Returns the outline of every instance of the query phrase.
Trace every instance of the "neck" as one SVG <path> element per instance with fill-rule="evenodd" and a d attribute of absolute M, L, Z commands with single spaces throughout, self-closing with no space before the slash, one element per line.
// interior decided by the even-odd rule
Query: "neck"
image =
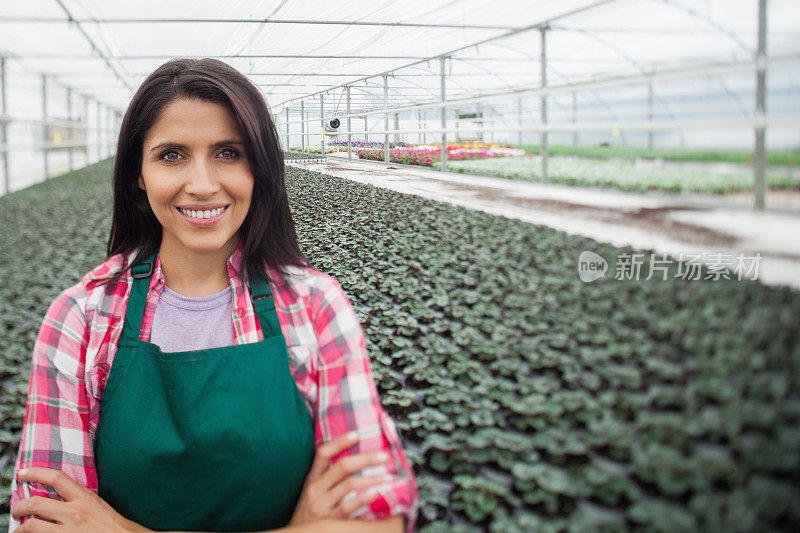
<path fill-rule="evenodd" d="M 226 263 L 238 244 L 238 239 L 234 239 L 219 250 L 210 252 L 201 252 L 177 248 L 162 241 L 159 253 L 162 271 L 166 285 L 172 290 L 182 295 L 192 297 L 208 296 L 216 293 L 228 287 L 230 283 Z"/>

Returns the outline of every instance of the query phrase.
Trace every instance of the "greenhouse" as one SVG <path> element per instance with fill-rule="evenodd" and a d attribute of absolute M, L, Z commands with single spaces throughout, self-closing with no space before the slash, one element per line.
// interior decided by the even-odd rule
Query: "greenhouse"
<path fill-rule="evenodd" d="M 302 304 L 273 305 L 287 338 L 291 375 L 308 372 L 314 386 L 290 388 L 318 409 L 330 399 L 343 402 L 335 424 L 313 416 L 316 446 L 356 427 L 373 443 L 398 440 L 397 481 L 378 490 L 378 500 L 339 518 L 354 522 L 402 514 L 406 532 L 647 531 L 796 531 L 800 526 L 800 89 L 800 3 L 793 0 L 429 0 L 328 2 L 287 0 L 171 1 L 32 0 L 5 4 L 0 12 L 0 337 L 2 380 L 0 529 L 19 527 L 11 512 L 20 500 L 19 465 L 61 468 L 73 480 L 104 496 L 99 445 L 97 370 L 90 359 L 99 325 L 91 324 L 83 338 L 52 321 L 65 290 L 109 258 L 119 217 L 127 150 L 137 148 L 138 184 L 166 238 L 172 228 L 159 217 L 154 176 L 178 176 L 177 165 L 157 174 L 141 143 L 165 122 L 135 122 L 139 99 L 170 103 L 234 86 L 221 77 L 170 100 L 176 80 L 159 82 L 150 75 L 174 58 L 215 58 L 244 75 L 266 104 L 264 115 L 242 120 L 239 100 L 221 107 L 239 135 L 268 140 L 264 160 L 285 170 L 285 196 L 299 249 L 319 275 L 337 281 L 364 332 L 368 390 L 376 390 L 381 426 L 361 426 L 366 399 L 343 389 L 321 398 L 332 364 L 314 347 L 301 346 L 286 321 Z M 213 203 L 182 214 L 208 235 L 230 206 Z M 65 362 L 51 347 L 58 335 L 74 338 L 80 356 Z M 218 523 L 186 520 L 152 530 L 222 530 Z M 250 207 L 239 222 L 250 233 L 261 219 L 266 242 L 272 227 Z M 214 179 L 229 179 L 242 162 L 214 162 Z M 117 316 L 88 296 L 81 315 Z M 70 500 L 45 482 L 36 490 L 66 506 Z M 203 124 L 200 106 L 173 123 Z M 269 174 L 253 152 L 247 175 Z M 121 494 L 113 512 L 145 527 L 123 507 Z M 209 465 L 229 453 L 219 445 L 207 454 Z M 241 306 L 234 309 L 234 334 L 239 320 L 250 320 Z M 263 455 L 276 454 L 267 442 L 253 441 Z M 155 495 L 174 480 L 152 480 Z M 80 385 L 80 396 L 69 400 L 63 391 Z M 181 192 L 199 198 L 194 181 Z M 177 291 L 172 297 L 208 297 Z"/>

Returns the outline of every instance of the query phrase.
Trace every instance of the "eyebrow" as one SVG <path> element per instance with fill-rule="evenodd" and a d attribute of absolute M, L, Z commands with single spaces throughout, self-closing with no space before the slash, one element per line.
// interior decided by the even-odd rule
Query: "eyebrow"
<path fill-rule="evenodd" d="M 159 149 L 168 147 L 185 149 L 189 148 L 185 145 L 178 143 L 168 141 L 159 144 L 151 148 L 150 153 Z M 244 146 L 244 143 L 242 141 L 234 139 L 230 139 L 228 140 L 223 140 L 210 145 L 209 144 L 209 148 L 213 148 L 218 147 L 224 145 L 237 145 Z"/>

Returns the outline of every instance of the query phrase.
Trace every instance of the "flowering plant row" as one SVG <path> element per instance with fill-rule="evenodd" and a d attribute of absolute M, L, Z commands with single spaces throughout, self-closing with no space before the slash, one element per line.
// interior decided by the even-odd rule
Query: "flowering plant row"
<path fill-rule="evenodd" d="M 396 149 L 389 152 L 390 162 L 394 163 L 403 164 L 425 166 L 433 166 L 434 162 L 439 160 L 439 154 L 428 150 L 404 149 Z M 365 149 L 357 151 L 359 159 L 384 161 L 385 153 L 383 149 Z"/>
<path fill-rule="evenodd" d="M 431 145 L 400 148 L 390 150 L 389 157 L 390 162 L 404 164 L 431 166 L 440 160 L 440 147 Z M 507 147 L 472 147 L 461 145 L 447 147 L 447 159 L 455 161 L 524 155 L 524 151 Z M 359 159 L 383 161 L 385 156 L 384 149 L 366 149 L 357 151 Z"/>
<path fill-rule="evenodd" d="M 477 141 L 468 143 L 447 143 L 448 160 L 456 161 L 519 156 L 524 155 L 524 151 L 519 149 L 497 144 L 490 144 Z M 402 142 L 390 143 L 390 162 L 394 163 L 424 166 L 432 166 L 440 161 L 440 144 L 408 145 Z M 352 141 L 351 146 L 360 159 L 384 161 L 384 142 Z M 334 153 L 347 151 L 347 141 L 334 141 L 326 144 L 325 153 Z M 322 150 L 318 147 L 307 147 L 304 152 L 314 154 L 320 154 Z M 301 151 L 301 147 L 293 147 L 292 151 Z"/>

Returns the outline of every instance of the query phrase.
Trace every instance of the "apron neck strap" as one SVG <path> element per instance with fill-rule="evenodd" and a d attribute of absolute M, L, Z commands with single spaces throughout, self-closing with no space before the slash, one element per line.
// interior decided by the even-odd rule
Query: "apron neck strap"
<path fill-rule="evenodd" d="M 133 280 L 123 328 L 122 337 L 132 340 L 138 340 L 145 309 L 148 289 L 156 260 L 156 254 L 152 254 L 143 263 L 135 265 L 131 269 Z M 250 288 L 251 298 L 265 339 L 282 333 L 275 309 L 274 297 L 268 282 L 257 272 L 250 280 Z"/>
<path fill-rule="evenodd" d="M 131 272 L 133 280 L 125 317 L 122 334 L 122 339 L 134 340 L 138 340 L 141 329 L 141 325 L 146 303 L 147 292 L 149 288 L 150 278 L 154 269 L 156 258 L 156 254 L 151 254 L 143 263 L 135 265 L 131 268 Z"/>
<path fill-rule="evenodd" d="M 258 318 L 258 322 L 261 327 L 262 333 L 265 339 L 279 335 L 281 335 L 281 327 L 275 311 L 275 305 L 274 296 L 267 280 L 262 277 L 259 273 L 250 277 L 250 287 L 252 302 Z"/>

